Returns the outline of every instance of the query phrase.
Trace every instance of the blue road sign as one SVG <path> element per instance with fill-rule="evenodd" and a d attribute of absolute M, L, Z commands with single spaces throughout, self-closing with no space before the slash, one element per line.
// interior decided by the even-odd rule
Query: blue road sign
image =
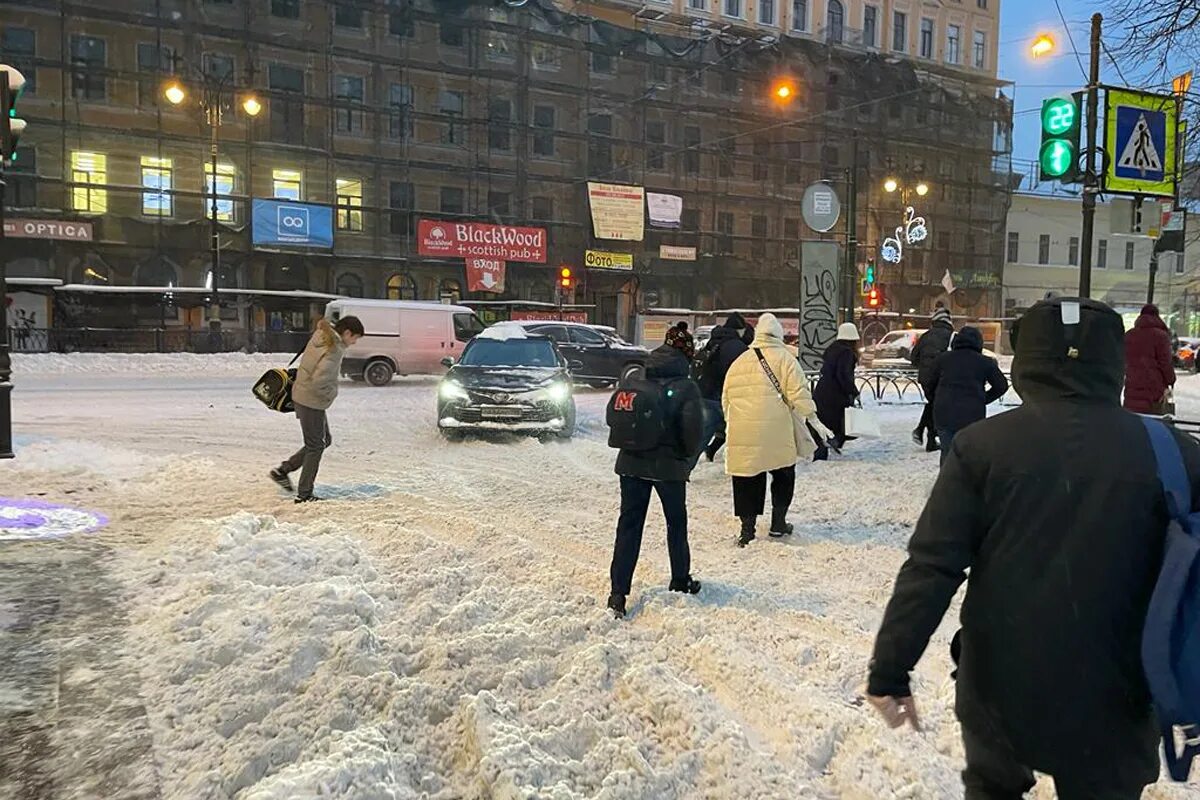
<path fill-rule="evenodd" d="M 1109 192 L 1155 195 L 1170 195 L 1174 193 L 1175 171 L 1175 127 L 1177 123 L 1177 103 L 1174 97 L 1110 88 L 1107 93 L 1107 114 L 1105 147 L 1108 157 L 1104 188 Z"/>

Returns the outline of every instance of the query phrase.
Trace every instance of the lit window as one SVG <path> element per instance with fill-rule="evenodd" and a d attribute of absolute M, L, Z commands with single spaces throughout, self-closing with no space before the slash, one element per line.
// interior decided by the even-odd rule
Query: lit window
<path fill-rule="evenodd" d="M 217 164 L 214 178 L 213 166 L 210 162 L 206 167 L 206 188 L 205 213 L 211 220 L 212 214 L 211 206 L 215 181 L 216 206 L 217 210 L 216 215 L 217 220 L 223 222 L 234 222 L 234 202 L 231 197 L 234 191 L 236 171 L 233 165 L 227 164 Z"/>
<path fill-rule="evenodd" d="M 143 156 L 141 160 L 142 213 L 147 216 L 171 216 L 173 212 L 173 201 L 171 193 L 172 183 L 172 159 Z"/>
<path fill-rule="evenodd" d="M 72 180 L 72 208 L 77 211 L 101 214 L 107 212 L 107 191 L 103 188 L 107 183 L 107 157 L 102 154 L 76 151 L 71 154 Z"/>
<path fill-rule="evenodd" d="M 337 230 L 358 232 L 363 230 L 363 185 L 360 179 L 336 179 Z"/>
<path fill-rule="evenodd" d="M 298 201 L 302 200 L 302 173 L 297 170 L 275 169 L 273 173 L 273 197 Z"/>

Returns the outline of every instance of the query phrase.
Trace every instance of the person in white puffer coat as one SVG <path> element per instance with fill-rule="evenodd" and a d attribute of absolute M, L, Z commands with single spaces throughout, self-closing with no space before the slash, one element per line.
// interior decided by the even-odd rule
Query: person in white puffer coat
<path fill-rule="evenodd" d="M 754 539 L 758 517 L 764 513 L 768 472 L 771 476 L 772 510 L 770 536 L 775 537 L 791 534 L 794 528 L 786 519 L 794 492 L 796 462 L 810 459 L 817 448 L 805 426 L 806 420 L 824 440 L 832 435 L 817 417 L 807 378 L 794 355 L 784 344 L 782 326 L 774 314 L 768 313 L 759 318 L 753 343 L 748 351 L 737 359 L 727 374 L 722 397 L 722 406 L 727 421 L 726 472 L 732 478 L 735 515 L 741 520 L 739 546 L 744 547 Z"/>

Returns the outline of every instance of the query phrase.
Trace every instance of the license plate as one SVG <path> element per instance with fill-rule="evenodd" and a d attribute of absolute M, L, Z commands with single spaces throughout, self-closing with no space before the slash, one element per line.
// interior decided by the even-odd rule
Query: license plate
<path fill-rule="evenodd" d="M 520 420 L 522 416 L 522 410 L 517 407 L 483 407 L 481 410 L 481 418 L 491 420 Z"/>

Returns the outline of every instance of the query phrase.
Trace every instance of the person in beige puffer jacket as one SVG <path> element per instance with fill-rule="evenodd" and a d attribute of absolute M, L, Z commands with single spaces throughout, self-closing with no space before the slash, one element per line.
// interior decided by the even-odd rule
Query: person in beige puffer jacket
<path fill-rule="evenodd" d="M 289 492 L 293 490 L 290 475 L 297 470 L 301 471 L 296 502 L 303 503 L 319 499 L 313 495 L 314 483 L 324 450 L 332 444 L 326 412 L 337 396 L 341 362 L 347 348 L 364 335 L 364 329 L 358 317 L 346 316 L 332 325 L 325 319 L 320 320 L 300 359 L 292 391 L 292 399 L 296 415 L 300 422 L 304 446 L 269 474 L 275 483 Z"/>
<path fill-rule="evenodd" d="M 831 434 L 817 418 L 807 379 L 795 356 L 784 343 L 782 326 L 773 314 L 768 313 L 759 318 L 753 343 L 749 351 L 739 357 L 728 372 L 721 401 L 727 422 L 726 473 L 732 477 L 735 515 L 741 520 L 741 535 L 737 544 L 743 547 L 754 539 L 757 519 L 764 511 L 768 472 L 771 476 L 772 514 L 770 536 L 777 537 L 792 533 L 794 527 L 785 519 L 794 493 L 795 467 L 798 460 L 811 458 L 816 446 L 804 426 L 805 420 L 825 439 Z M 764 362 L 779 384 L 778 390 L 767 373 Z"/>

